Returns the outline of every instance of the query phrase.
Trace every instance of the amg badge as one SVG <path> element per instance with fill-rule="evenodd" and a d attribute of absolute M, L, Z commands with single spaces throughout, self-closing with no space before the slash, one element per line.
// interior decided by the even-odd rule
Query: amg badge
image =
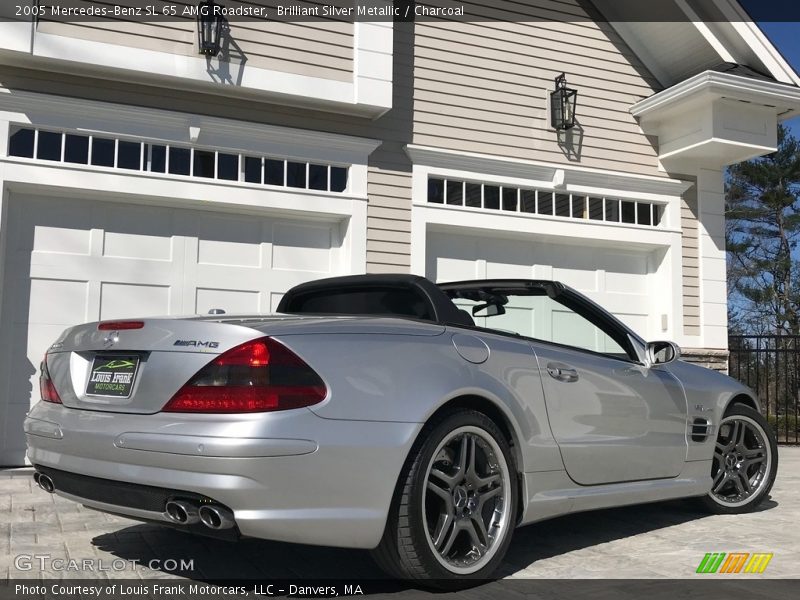
<path fill-rule="evenodd" d="M 174 346 L 194 347 L 201 348 L 208 348 L 213 349 L 219 347 L 219 342 L 215 341 L 188 340 L 187 340 L 177 340 L 174 344 Z"/>

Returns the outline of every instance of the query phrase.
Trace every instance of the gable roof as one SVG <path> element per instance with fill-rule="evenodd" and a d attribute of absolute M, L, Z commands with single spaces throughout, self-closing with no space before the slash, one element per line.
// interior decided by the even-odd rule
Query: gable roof
<path fill-rule="evenodd" d="M 752 71 L 740 70 L 737 74 L 748 76 L 760 74 L 774 81 L 800 87 L 800 77 L 797 73 L 754 22 L 737 0 L 665 0 L 659 2 L 657 20 L 647 20 L 647 9 L 642 7 L 653 4 L 639 0 L 590 0 L 662 85 L 666 88 L 707 70 L 719 70 L 720 63 L 731 63 Z"/>

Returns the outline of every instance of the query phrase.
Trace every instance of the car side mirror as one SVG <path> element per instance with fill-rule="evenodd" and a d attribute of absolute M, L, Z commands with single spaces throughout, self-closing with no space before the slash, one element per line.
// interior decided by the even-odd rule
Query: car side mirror
<path fill-rule="evenodd" d="M 679 346 L 673 342 L 665 341 L 655 341 L 647 344 L 647 356 L 649 365 L 668 364 L 680 358 L 681 354 Z"/>
<path fill-rule="evenodd" d="M 472 307 L 472 316 L 488 317 L 502 315 L 506 312 L 504 307 L 501 304 L 488 303 L 484 304 L 476 305 Z"/>

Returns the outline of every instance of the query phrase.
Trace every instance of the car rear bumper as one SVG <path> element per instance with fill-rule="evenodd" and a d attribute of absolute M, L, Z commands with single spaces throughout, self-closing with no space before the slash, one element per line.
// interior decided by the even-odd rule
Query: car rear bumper
<path fill-rule="evenodd" d="M 241 535 L 291 542 L 371 549 L 380 541 L 400 468 L 422 424 L 322 419 L 307 409 L 242 415 L 205 415 L 164 413 L 141 415 L 85 411 L 41 402 L 33 408 L 25 422 L 29 461 L 37 466 L 107 481 L 204 496 L 231 509 Z M 74 485 L 59 489 L 58 472 L 52 475 L 56 493 L 98 509 L 135 518 L 167 522 L 159 500 L 140 507 L 123 493 L 105 496 Z"/>

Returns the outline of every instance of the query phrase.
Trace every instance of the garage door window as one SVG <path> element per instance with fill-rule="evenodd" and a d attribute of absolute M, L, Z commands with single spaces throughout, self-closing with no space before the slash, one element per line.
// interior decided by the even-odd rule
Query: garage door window
<path fill-rule="evenodd" d="M 273 157 L 249 156 L 206 149 L 146 143 L 139 141 L 52 131 L 17 126 L 12 127 L 7 154 L 17 157 L 140 171 L 231 181 L 341 193 L 347 190 L 348 166 L 295 161 Z"/>
<path fill-rule="evenodd" d="M 428 202 L 458 207 L 543 215 L 571 219 L 585 219 L 644 226 L 659 226 L 663 213 L 663 205 L 658 203 L 569 193 L 540 189 L 503 186 L 497 184 L 430 177 L 428 181 Z"/>
<path fill-rule="evenodd" d="M 37 147 L 36 157 L 40 159 L 55 161 L 61 160 L 62 141 L 62 137 L 60 134 L 49 132 L 40 132 Z"/>
<path fill-rule="evenodd" d="M 65 151 L 64 160 L 71 163 L 84 164 L 88 162 L 89 142 L 88 138 L 84 136 L 74 135 L 65 135 Z"/>

